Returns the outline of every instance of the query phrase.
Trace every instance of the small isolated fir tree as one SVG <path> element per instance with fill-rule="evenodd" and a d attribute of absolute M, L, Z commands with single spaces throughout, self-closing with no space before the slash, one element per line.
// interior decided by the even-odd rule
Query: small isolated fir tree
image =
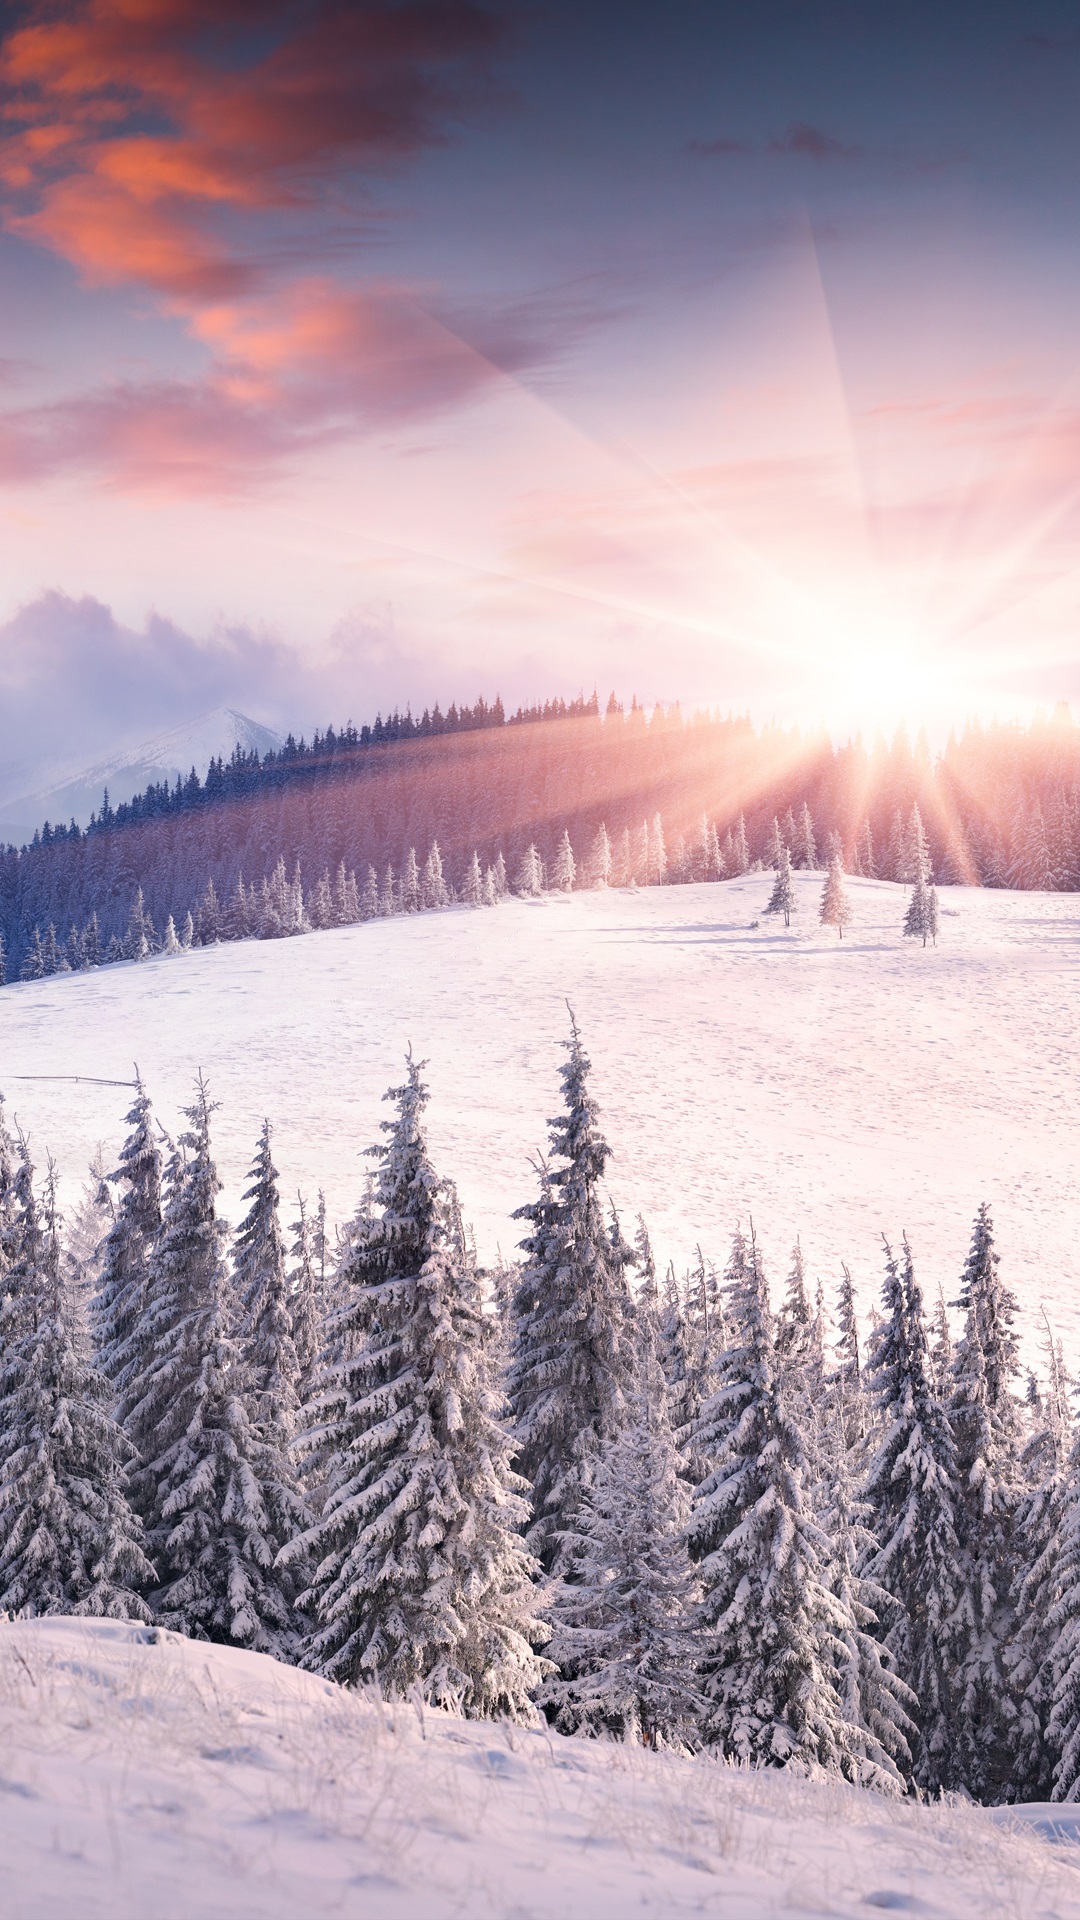
<path fill-rule="evenodd" d="M 765 910 L 768 913 L 783 912 L 785 929 L 790 927 L 790 916 L 796 905 L 789 852 L 786 844 L 781 844 L 775 883 Z"/>
<path fill-rule="evenodd" d="M 923 948 L 936 928 L 936 906 L 932 905 L 931 897 L 934 891 L 927 883 L 921 872 L 916 872 L 906 912 L 903 929 L 904 937 L 921 938 Z"/>
<path fill-rule="evenodd" d="M 512 1306 L 509 1392 L 522 1471 L 533 1486 L 534 1521 L 528 1538 L 548 1570 L 553 1567 L 593 1456 L 623 1425 L 627 1392 L 635 1378 L 635 1339 L 632 1307 L 626 1275 L 634 1256 L 619 1234 L 608 1231 L 601 1185 L 610 1151 L 600 1129 L 598 1111 L 588 1087 L 589 1065 L 573 1015 L 562 1078 L 565 1110 L 549 1122 L 551 1164 L 541 1165 L 541 1195 L 514 1216 L 529 1221 L 531 1232 L 521 1245 L 528 1256 Z"/>
<path fill-rule="evenodd" d="M 347 1685 L 372 1681 L 394 1696 L 418 1689 L 425 1698 L 475 1716 L 499 1713 L 531 1718 L 530 1697 L 548 1669 L 533 1648 L 546 1635 L 534 1615 L 534 1563 L 519 1534 L 527 1512 L 525 1483 L 511 1469 L 512 1442 L 500 1422 L 503 1404 L 494 1381 L 494 1350 L 453 1190 L 437 1177 L 429 1158 L 421 1119 L 428 1095 L 410 1055 L 406 1083 L 388 1093 L 398 1110 L 380 1150 L 373 1197 L 352 1227 L 340 1284 L 344 1300 L 331 1324 L 311 1445 L 331 1464 L 326 1502 L 318 1522 L 287 1551 L 286 1559 L 309 1558 L 315 1570 L 303 1602 L 316 1621 L 304 1664 Z"/>
<path fill-rule="evenodd" d="M 851 926 L 853 915 L 844 884 L 843 869 L 839 855 L 834 855 L 831 861 L 823 890 L 819 913 L 819 919 L 822 925 L 835 927 L 842 941 L 845 926 Z"/>
<path fill-rule="evenodd" d="M 124 1486 L 125 1444 L 107 1409 L 107 1385 L 88 1360 L 78 1298 L 65 1283 L 51 1168 L 42 1205 L 33 1191 L 33 1171 L 25 1141 L 21 1139 L 14 1195 L 14 1245 L 7 1292 L 0 1302 L 0 1608 L 9 1613 L 86 1615 L 147 1620 L 151 1616 L 138 1591 L 153 1582 L 153 1573 Z"/>
<path fill-rule="evenodd" d="M 152 1255 L 142 1338 L 151 1348 L 151 1363 L 144 1376 L 142 1399 L 128 1422 L 143 1459 L 135 1481 L 147 1518 L 148 1541 L 158 1564 L 159 1586 L 151 1601 L 163 1624 L 196 1637 L 276 1653 L 290 1646 L 293 1622 L 289 1593 L 274 1565 L 277 1545 L 258 1470 L 258 1450 L 245 1398 L 241 1359 L 233 1333 L 233 1298 L 224 1263 L 225 1228 L 215 1211 L 219 1183 L 210 1150 L 210 1100 L 201 1074 L 180 1145 L 187 1158 L 173 1161 L 162 1225 Z"/>

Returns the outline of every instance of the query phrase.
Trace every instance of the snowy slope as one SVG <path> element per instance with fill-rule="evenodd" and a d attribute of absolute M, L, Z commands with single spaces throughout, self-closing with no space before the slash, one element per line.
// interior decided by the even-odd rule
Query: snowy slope
<path fill-rule="evenodd" d="M 771 879 L 760 875 L 722 885 L 575 895 L 384 921 L 281 943 L 251 943 L 4 989 L 0 996 L 0 1088 L 31 1133 L 39 1160 L 51 1147 L 72 1197 L 98 1140 L 115 1156 L 128 1100 L 123 1089 L 18 1080 L 20 1074 L 85 1074 L 125 1080 L 137 1058 L 163 1120 L 172 1127 L 197 1067 L 207 1067 L 216 1099 L 215 1138 L 232 1219 L 263 1114 L 271 1116 L 284 1195 L 325 1186 L 332 1218 L 356 1205 L 386 1086 L 398 1082 L 406 1043 L 429 1061 L 431 1134 L 439 1164 L 456 1177 L 484 1259 L 520 1237 L 509 1214 L 535 1191 L 529 1156 L 544 1145 L 570 997 L 583 1027 L 614 1158 L 610 1185 L 627 1218 L 644 1211 L 661 1255 L 689 1263 L 696 1241 L 722 1264 L 736 1221 L 752 1215 L 773 1281 L 782 1280 L 795 1234 L 830 1293 L 847 1259 L 866 1303 L 881 1274 L 880 1235 L 909 1232 L 926 1295 L 954 1297 L 977 1203 L 991 1201 L 1007 1280 L 1019 1291 L 1029 1331 L 1042 1301 L 1080 1360 L 1080 1090 L 1074 1061 L 1080 971 L 1080 896 L 942 890 L 942 944 L 925 951 L 900 938 L 904 890 L 883 882 L 850 882 L 857 923 L 842 944 L 815 925 L 821 878 L 796 875 L 800 904 L 790 934 L 760 915 Z"/>
<path fill-rule="evenodd" d="M 72 818 L 84 826 L 92 813 L 100 808 L 106 787 L 113 805 L 126 801 L 152 783 L 186 778 L 193 766 L 202 779 L 212 758 L 230 759 L 237 745 L 246 752 L 256 749 L 262 754 L 283 744 L 280 735 L 233 709 L 217 709 L 129 749 L 121 749 L 89 768 L 66 772 L 34 791 L 0 799 L 0 837 L 14 839 L 48 820 L 65 824 Z"/>
<path fill-rule="evenodd" d="M 1056 1810 L 1057 1845 L 1036 1824 L 970 1807 L 920 1808 L 860 1792 L 507 1727 L 368 1702 L 256 1655 L 117 1624 L 51 1619 L 0 1625 L 0 1912 L 19 1920 L 282 1920 L 333 1915 L 351 1920 L 627 1920 L 631 1914 L 722 1916 L 728 1920 L 794 1915 L 850 1920 L 882 1910 L 974 1920 L 1080 1920 L 1080 1855 L 1067 1811 Z"/>

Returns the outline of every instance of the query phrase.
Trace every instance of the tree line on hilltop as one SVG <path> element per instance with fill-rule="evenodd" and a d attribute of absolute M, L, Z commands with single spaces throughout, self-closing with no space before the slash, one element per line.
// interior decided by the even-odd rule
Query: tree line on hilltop
<path fill-rule="evenodd" d="M 668 862 L 662 818 L 658 813 L 632 837 L 627 829 L 616 847 L 602 823 L 585 862 L 579 865 L 565 829 L 549 868 L 533 842 L 526 847 L 511 887 L 502 853 L 484 870 L 475 849 L 458 887 L 448 883 L 438 842 L 433 843 L 422 866 L 410 847 L 400 876 L 389 864 L 381 879 L 370 866 L 363 887 L 342 861 L 333 880 L 326 871 L 314 889 L 306 891 L 298 864 L 290 880 L 282 858 L 262 888 L 245 885 L 241 874 L 230 900 L 222 905 L 211 878 L 193 911 L 189 908 L 179 931 L 171 913 L 159 938 L 141 887 L 136 890 L 123 937 L 113 933 L 106 946 L 96 911 L 62 943 L 53 923 L 34 929 L 17 975 L 23 982 L 184 951 L 237 940 L 281 938 L 460 904 L 475 908 L 494 907 L 511 895 L 532 899 L 546 892 L 673 884 L 695 878 L 716 879 L 762 869 L 762 861 L 750 862 L 743 818 L 721 844 L 714 827 L 703 818 L 697 846 L 688 854 L 684 844 L 676 867 Z M 926 836 L 916 806 L 901 833 L 896 877 L 913 885 L 903 924 L 904 935 L 938 939 L 939 911 Z M 794 857 L 775 817 L 765 850 L 777 874 L 765 913 L 782 913 L 787 928 L 798 903 L 792 877 L 794 865 L 816 865 L 813 819 L 804 805 Z M 827 847 L 826 879 L 819 910 L 820 923 L 837 929 L 840 939 L 854 917 L 844 883 L 843 853 L 837 834 L 831 834 Z M 8 957 L 0 935 L 0 986 L 8 982 Z"/>
<path fill-rule="evenodd" d="M 105 805 L 87 829 L 46 824 L 25 849 L 0 849 L 0 930 L 9 978 L 19 977 L 29 956 L 47 972 L 87 953 L 113 954 L 132 937 L 131 908 L 136 896 L 161 941 L 171 917 L 178 942 L 189 914 L 196 940 L 200 928 L 263 930 L 296 923 L 297 874 L 309 925 L 340 923 L 417 897 L 408 866 L 437 847 L 447 892 L 467 898 L 475 853 L 481 890 L 500 864 L 513 881 L 531 848 L 539 870 L 554 874 L 565 842 L 586 885 L 601 827 L 609 843 L 612 884 L 719 879 L 771 861 L 774 821 L 796 865 L 823 863 L 838 848 L 847 872 L 903 879 L 912 807 L 924 824 L 931 870 L 941 883 L 1075 890 L 1080 884 L 1080 732 L 1064 712 L 1029 726 L 970 727 L 934 761 L 923 739 L 832 746 L 827 738 L 710 713 L 684 717 L 678 707 L 624 710 L 612 696 L 602 714 L 595 698 L 546 703 L 506 718 L 499 701 L 320 734 L 265 756 L 241 753 L 173 786 L 155 786 L 122 808 Z M 649 834 L 659 818 L 663 843 L 650 849 Z M 815 857 L 805 858 L 807 819 Z"/>
<path fill-rule="evenodd" d="M 330 1245 L 324 1210 L 299 1205 L 287 1244 L 268 1122 L 258 1140 L 240 1226 L 231 1238 L 218 1212 L 209 1091 L 200 1076 L 180 1139 L 165 1136 L 138 1081 L 121 1157 L 64 1232 L 52 1169 L 37 1183 L 26 1138 L 0 1123 L 0 1610 L 152 1619 L 185 1634 L 263 1651 L 350 1685 L 415 1696 L 469 1715 L 545 1716 L 564 1732 L 615 1737 L 840 1777 L 890 1793 L 960 1791 L 987 1802 L 1073 1796 L 1080 1786 L 1080 1455 L 1061 1350 L 1047 1330 L 1044 1377 L 1020 1379 L 1015 1300 L 1001 1277 L 989 1209 L 980 1206 L 950 1319 L 942 1296 L 928 1321 L 909 1243 L 883 1246 L 884 1288 L 866 1333 L 846 1266 L 831 1317 L 795 1243 L 781 1301 L 774 1301 L 755 1228 L 738 1229 L 722 1275 L 700 1256 L 690 1275 L 658 1277 L 644 1220 L 630 1242 L 603 1189 L 608 1155 L 580 1033 L 572 1024 L 558 1113 L 522 1221 L 521 1260 L 482 1274 L 451 1183 L 431 1164 L 421 1066 L 409 1058 L 356 1212 Z"/>

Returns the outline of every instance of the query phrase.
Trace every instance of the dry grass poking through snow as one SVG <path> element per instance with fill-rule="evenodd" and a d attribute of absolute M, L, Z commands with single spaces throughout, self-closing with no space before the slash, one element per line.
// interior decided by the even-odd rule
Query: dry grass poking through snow
<path fill-rule="evenodd" d="M 918 1808 L 846 1789 L 490 1724 L 361 1699 L 263 1658 L 112 1623 L 48 1620 L 0 1626 L 0 1912 L 9 1920 L 299 1920 L 325 1915 L 434 1920 L 465 1913 L 473 1920 L 625 1920 L 630 1914 L 713 1914 L 734 1920 L 771 1915 L 869 1916 L 878 1910 L 983 1920 L 1080 1920 L 1080 1853 L 971 1807 Z"/>

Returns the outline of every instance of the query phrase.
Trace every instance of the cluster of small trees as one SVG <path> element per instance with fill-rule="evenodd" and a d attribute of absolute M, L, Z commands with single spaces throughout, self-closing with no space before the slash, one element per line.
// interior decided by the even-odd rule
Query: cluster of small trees
<path fill-rule="evenodd" d="M 885 1291 L 864 1351 L 846 1267 L 832 1329 L 796 1245 L 782 1303 L 774 1308 L 755 1232 L 737 1232 L 723 1277 L 707 1264 L 659 1284 L 644 1222 L 630 1245 L 603 1192 L 608 1154 L 576 1026 L 562 1071 L 563 1102 L 524 1222 L 521 1264 L 481 1275 L 451 1186 L 432 1166 L 424 1133 L 425 1086 L 411 1057 L 359 1208 L 329 1257 L 324 1219 L 301 1206 L 286 1250 L 268 1123 L 257 1144 L 242 1223 L 229 1247 L 210 1144 L 211 1103 L 201 1077 L 179 1142 L 161 1135 L 139 1083 L 101 1232 L 62 1237 L 52 1172 L 37 1186 L 26 1140 L 0 1127 L 0 1609 L 152 1618 L 188 1634 L 266 1651 L 347 1683 L 422 1696 L 471 1715 L 545 1713 L 560 1729 L 712 1750 L 742 1761 L 828 1772 L 887 1791 L 961 1789 L 982 1800 L 1073 1795 L 1080 1780 L 1080 1445 L 1072 1436 L 1061 1350 L 1047 1339 L 1047 1378 L 1018 1395 L 1014 1300 L 1001 1280 L 988 1208 L 980 1208 L 956 1302 L 964 1323 L 954 1346 L 943 1302 L 929 1329 L 909 1247 L 885 1248 Z"/>

